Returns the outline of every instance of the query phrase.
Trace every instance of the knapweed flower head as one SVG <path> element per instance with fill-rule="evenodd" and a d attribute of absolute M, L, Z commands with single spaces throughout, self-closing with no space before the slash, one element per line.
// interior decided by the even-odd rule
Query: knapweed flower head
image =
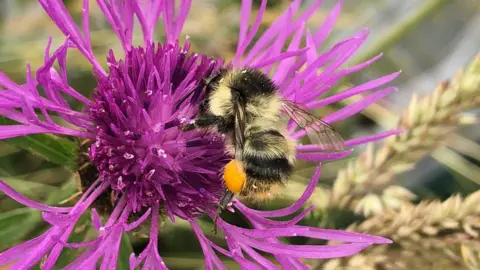
<path fill-rule="evenodd" d="M 224 189 L 220 172 L 230 158 L 225 154 L 223 137 L 197 131 L 181 132 L 180 125 L 194 118 L 204 90 L 199 84 L 220 68 L 227 66 L 257 68 L 270 75 L 278 86 L 283 97 L 313 109 L 364 93 L 362 99 L 324 117 L 325 122 L 332 124 L 351 116 L 396 89 L 379 87 L 395 79 L 397 72 L 320 99 L 341 78 L 365 68 L 378 59 L 380 55 L 353 67 L 341 68 L 365 41 L 368 32 L 365 28 L 320 54 L 317 50 L 330 33 L 341 9 L 341 1 L 334 7 L 323 24 L 311 32 L 306 26 L 307 21 L 319 8 L 322 1 L 315 1 L 302 10 L 300 0 L 293 1 L 268 29 L 260 34 L 259 27 L 268 2 L 263 0 L 253 24 L 249 26 L 253 1 L 242 0 L 238 46 L 234 59 L 228 62 L 191 51 L 189 41 L 180 42 L 179 37 L 191 4 L 190 0 L 181 0 L 178 6 L 174 0 L 97 0 L 98 5 L 123 46 L 124 54 L 115 56 L 111 51 L 105 61 L 94 56 L 90 37 L 89 0 L 83 0 L 83 14 L 80 25 L 76 24 L 61 0 L 38 0 L 40 4 L 65 36 L 64 44 L 52 51 L 50 39 L 46 47 L 44 63 L 33 75 L 28 65 L 25 84 L 17 84 L 0 73 L 0 115 L 14 120 L 18 124 L 1 126 L 0 139 L 42 133 L 72 136 L 91 140 L 88 155 L 98 171 L 98 178 L 93 180 L 73 207 L 52 207 L 32 201 L 0 181 L 0 190 L 22 204 L 42 211 L 42 218 L 52 226 L 45 233 L 0 254 L 0 265 L 12 264 L 11 269 L 27 269 L 42 261 L 42 269 L 52 269 L 63 249 L 86 248 L 66 269 L 94 269 L 99 263 L 101 269 L 114 269 L 117 263 L 122 232 L 135 230 L 141 223 L 150 223 L 150 242 L 141 253 L 130 257 L 130 268 L 167 269 L 157 249 L 160 216 L 166 216 L 173 222 L 179 218 L 189 222 L 202 248 L 207 269 L 226 269 L 218 256 L 222 254 L 236 261 L 243 269 L 307 269 L 304 259 L 335 258 L 354 254 L 373 244 L 390 243 L 388 239 L 354 233 L 295 225 L 312 210 L 312 206 L 300 211 L 312 194 L 320 175 L 320 164 L 302 196 L 289 207 L 271 211 L 254 210 L 235 200 L 233 207 L 250 222 L 252 228 L 240 228 L 220 219 L 216 223 L 225 236 L 226 247 L 221 247 L 208 239 L 195 219 L 203 214 L 215 218 L 216 207 Z M 91 98 L 83 96 L 68 84 L 66 56 L 72 49 L 80 52 L 91 64 L 97 85 Z M 317 145 L 297 145 L 297 158 L 315 163 L 347 157 L 352 150 L 331 153 L 322 151 Z M 81 243 L 68 243 L 69 236 L 79 219 L 89 208 L 94 227 L 98 233 L 95 239 Z M 112 192 L 115 205 L 104 222 L 91 204 L 104 192 Z M 290 245 L 279 241 L 284 237 L 298 236 L 343 242 L 337 245 Z M 377 140 L 396 133 L 392 131 L 373 136 L 348 140 L 344 144 L 350 148 L 359 144 Z M 143 33 L 143 45 L 132 44 L 134 22 L 138 23 Z M 69 96 L 84 104 L 83 111 L 72 110 L 64 96 Z M 288 129 L 293 138 L 301 139 L 306 133 L 292 123 Z M 164 26 L 166 39 L 157 43 L 153 38 L 156 27 Z M 59 115 L 69 126 L 53 121 L 51 114 Z M 295 215 L 290 221 L 277 221 L 271 218 Z M 43 89 L 44 95 L 37 91 L 38 86 Z"/>

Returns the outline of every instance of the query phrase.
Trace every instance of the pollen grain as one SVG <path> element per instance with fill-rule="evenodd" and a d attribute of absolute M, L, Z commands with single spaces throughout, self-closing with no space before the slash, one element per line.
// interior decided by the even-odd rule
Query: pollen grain
<path fill-rule="evenodd" d="M 238 193 L 241 191 L 245 184 L 246 180 L 246 175 L 243 169 L 243 167 L 240 161 L 233 159 L 226 165 L 224 173 L 224 179 L 227 189 L 234 193 Z"/>

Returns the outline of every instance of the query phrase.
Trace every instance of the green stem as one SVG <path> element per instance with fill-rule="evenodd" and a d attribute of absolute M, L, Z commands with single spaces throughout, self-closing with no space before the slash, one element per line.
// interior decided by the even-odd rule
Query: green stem
<path fill-rule="evenodd" d="M 358 56 L 353 58 L 352 63 L 356 64 L 361 63 L 377 55 L 381 52 L 385 52 L 406 36 L 410 31 L 429 18 L 437 14 L 445 5 L 454 2 L 450 0 L 430 0 L 424 2 L 423 6 L 419 7 L 416 12 L 408 16 L 385 32 L 386 34 L 374 42 L 369 48 L 369 49 Z"/>

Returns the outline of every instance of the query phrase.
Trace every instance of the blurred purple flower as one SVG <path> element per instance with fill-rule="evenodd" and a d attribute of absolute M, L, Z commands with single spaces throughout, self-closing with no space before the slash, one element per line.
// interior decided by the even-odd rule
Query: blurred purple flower
<path fill-rule="evenodd" d="M 107 59 L 109 71 L 105 71 L 94 55 L 90 38 L 89 15 L 89 0 L 84 0 L 81 27 L 77 26 L 61 0 L 38 0 L 44 9 L 67 38 L 62 46 L 51 53 L 49 40 L 45 54 L 44 64 L 33 76 L 27 64 L 26 84 L 18 85 L 0 72 L 0 114 L 17 122 L 0 128 L 0 139 L 39 133 L 52 133 L 90 139 L 94 141 L 89 151 L 91 161 L 97 166 L 100 176 L 84 193 L 74 207 L 50 207 L 31 201 L 0 181 L 0 190 L 23 205 L 43 211 L 43 217 L 52 227 L 43 234 L 0 254 L 0 265 L 14 263 L 12 269 L 30 268 L 44 258 L 43 269 L 52 269 L 64 248 L 87 247 L 86 251 L 65 269 L 93 269 L 101 258 L 101 269 L 112 269 L 116 267 L 122 232 L 133 230 L 147 219 L 151 221 L 150 242 L 139 256 L 131 255 L 129 267 L 134 268 L 143 264 L 143 269 L 167 269 L 157 250 L 157 236 L 159 228 L 159 212 L 164 212 L 174 222 L 176 217 L 189 221 L 201 245 L 207 269 L 225 269 L 217 254 L 222 254 L 235 260 L 245 269 L 279 269 L 276 265 L 257 251 L 271 253 L 283 269 L 307 269 L 301 258 L 332 258 L 352 255 L 373 244 L 391 243 L 389 239 L 341 231 L 307 227 L 295 225 L 313 209 L 308 208 L 289 221 L 275 221 L 270 218 L 289 216 L 299 211 L 311 196 L 320 175 L 320 165 L 316 170 L 304 194 L 290 207 L 272 211 L 251 210 L 237 200 L 234 207 L 248 219 L 254 228 L 247 229 L 234 226 L 220 219 L 217 224 L 224 232 L 228 250 L 216 245 L 205 236 L 195 219 L 204 213 L 213 218 L 223 185 L 218 173 L 228 160 L 223 151 L 222 138 L 197 132 L 180 132 L 178 125 L 196 114 L 196 103 L 191 101 L 176 106 L 188 92 L 194 91 L 200 81 L 225 64 L 221 60 L 190 52 L 188 39 L 182 46 L 178 40 L 192 0 L 182 0 L 176 13 L 174 0 L 157 0 L 97 1 L 105 17 L 117 35 L 126 54 L 118 61 L 111 51 Z M 312 109 L 330 104 L 352 96 L 372 91 L 360 100 L 324 117 L 325 122 L 334 123 L 352 116 L 396 89 L 392 88 L 379 88 L 394 79 L 398 73 L 385 76 L 322 99 L 318 99 L 343 77 L 363 69 L 378 59 L 380 55 L 357 66 L 341 69 L 342 65 L 353 55 L 366 39 L 368 32 L 365 28 L 319 55 L 316 49 L 325 41 L 339 15 L 342 3 L 337 4 L 320 27 L 313 33 L 306 28 L 306 21 L 319 9 L 321 1 L 316 1 L 300 12 L 300 0 L 293 1 L 285 12 L 252 44 L 253 38 L 257 33 L 268 1 L 262 1 L 258 15 L 252 26 L 248 27 L 252 6 L 252 0 L 242 0 L 238 48 L 234 60 L 228 65 L 256 67 L 271 75 L 280 88 L 283 97 L 303 104 Z M 93 223 L 98 232 L 97 239 L 83 243 L 66 243 L 80 217 L 104 190 L 113 190 L 117 196 L 116 206 L 104 225 L 94 208 L 91 212 Z M 69 50 L 78 50 L 91 64 L 98 83 L 91 100 L 83 96 L 69 85 L 66 70 L 66 55 Z M 298 159 L 317 162 L 340 159 L 350 154 L 351 150 L 339 153 L 324 153 L 314 145 L 298 145 Z M 297 236 L 346 242 L 338 245 L 289 245 L 281 242 L 279 238 Z M 132 45 L 134 17 L 139 21 L 143 33 L 144 45 L 137 47 Z M 153 35 L 159 19 L 163 20 L 166 36 L 165 44 L 154 44 Z M 379 135 L 345 141 L 349 147 L 383 138 L 398 132 L 390 131 Z M 65 101 L 66 94 L 85 105 L 85 111 L 74 111 Z M 298 140 L 306 134 L 292 125 L 289 132 Z M 69 123 L 68 127 L 55 122 L 50 114 L 56 114 Z M 131 214 L 142 213 L 136 222 L 128 223 Z M 39 85 L 45 90 L 43 96 L 36 90 Z"/>

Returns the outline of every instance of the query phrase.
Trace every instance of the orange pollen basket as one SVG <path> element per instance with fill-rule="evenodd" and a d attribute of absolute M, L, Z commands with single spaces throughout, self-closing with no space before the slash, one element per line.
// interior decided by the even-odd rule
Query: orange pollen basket
<path fill-rule="evenodd" d="M 240 161 L 233 159 L 235 160 L 232 160 L 226 165 L 224 173 L 224 179 L 227 189 L 233 193 L 238 193 L 241 191 L 244 186 L 246 182 L 246 175 L 243 169 L 243 167 Z"/>

